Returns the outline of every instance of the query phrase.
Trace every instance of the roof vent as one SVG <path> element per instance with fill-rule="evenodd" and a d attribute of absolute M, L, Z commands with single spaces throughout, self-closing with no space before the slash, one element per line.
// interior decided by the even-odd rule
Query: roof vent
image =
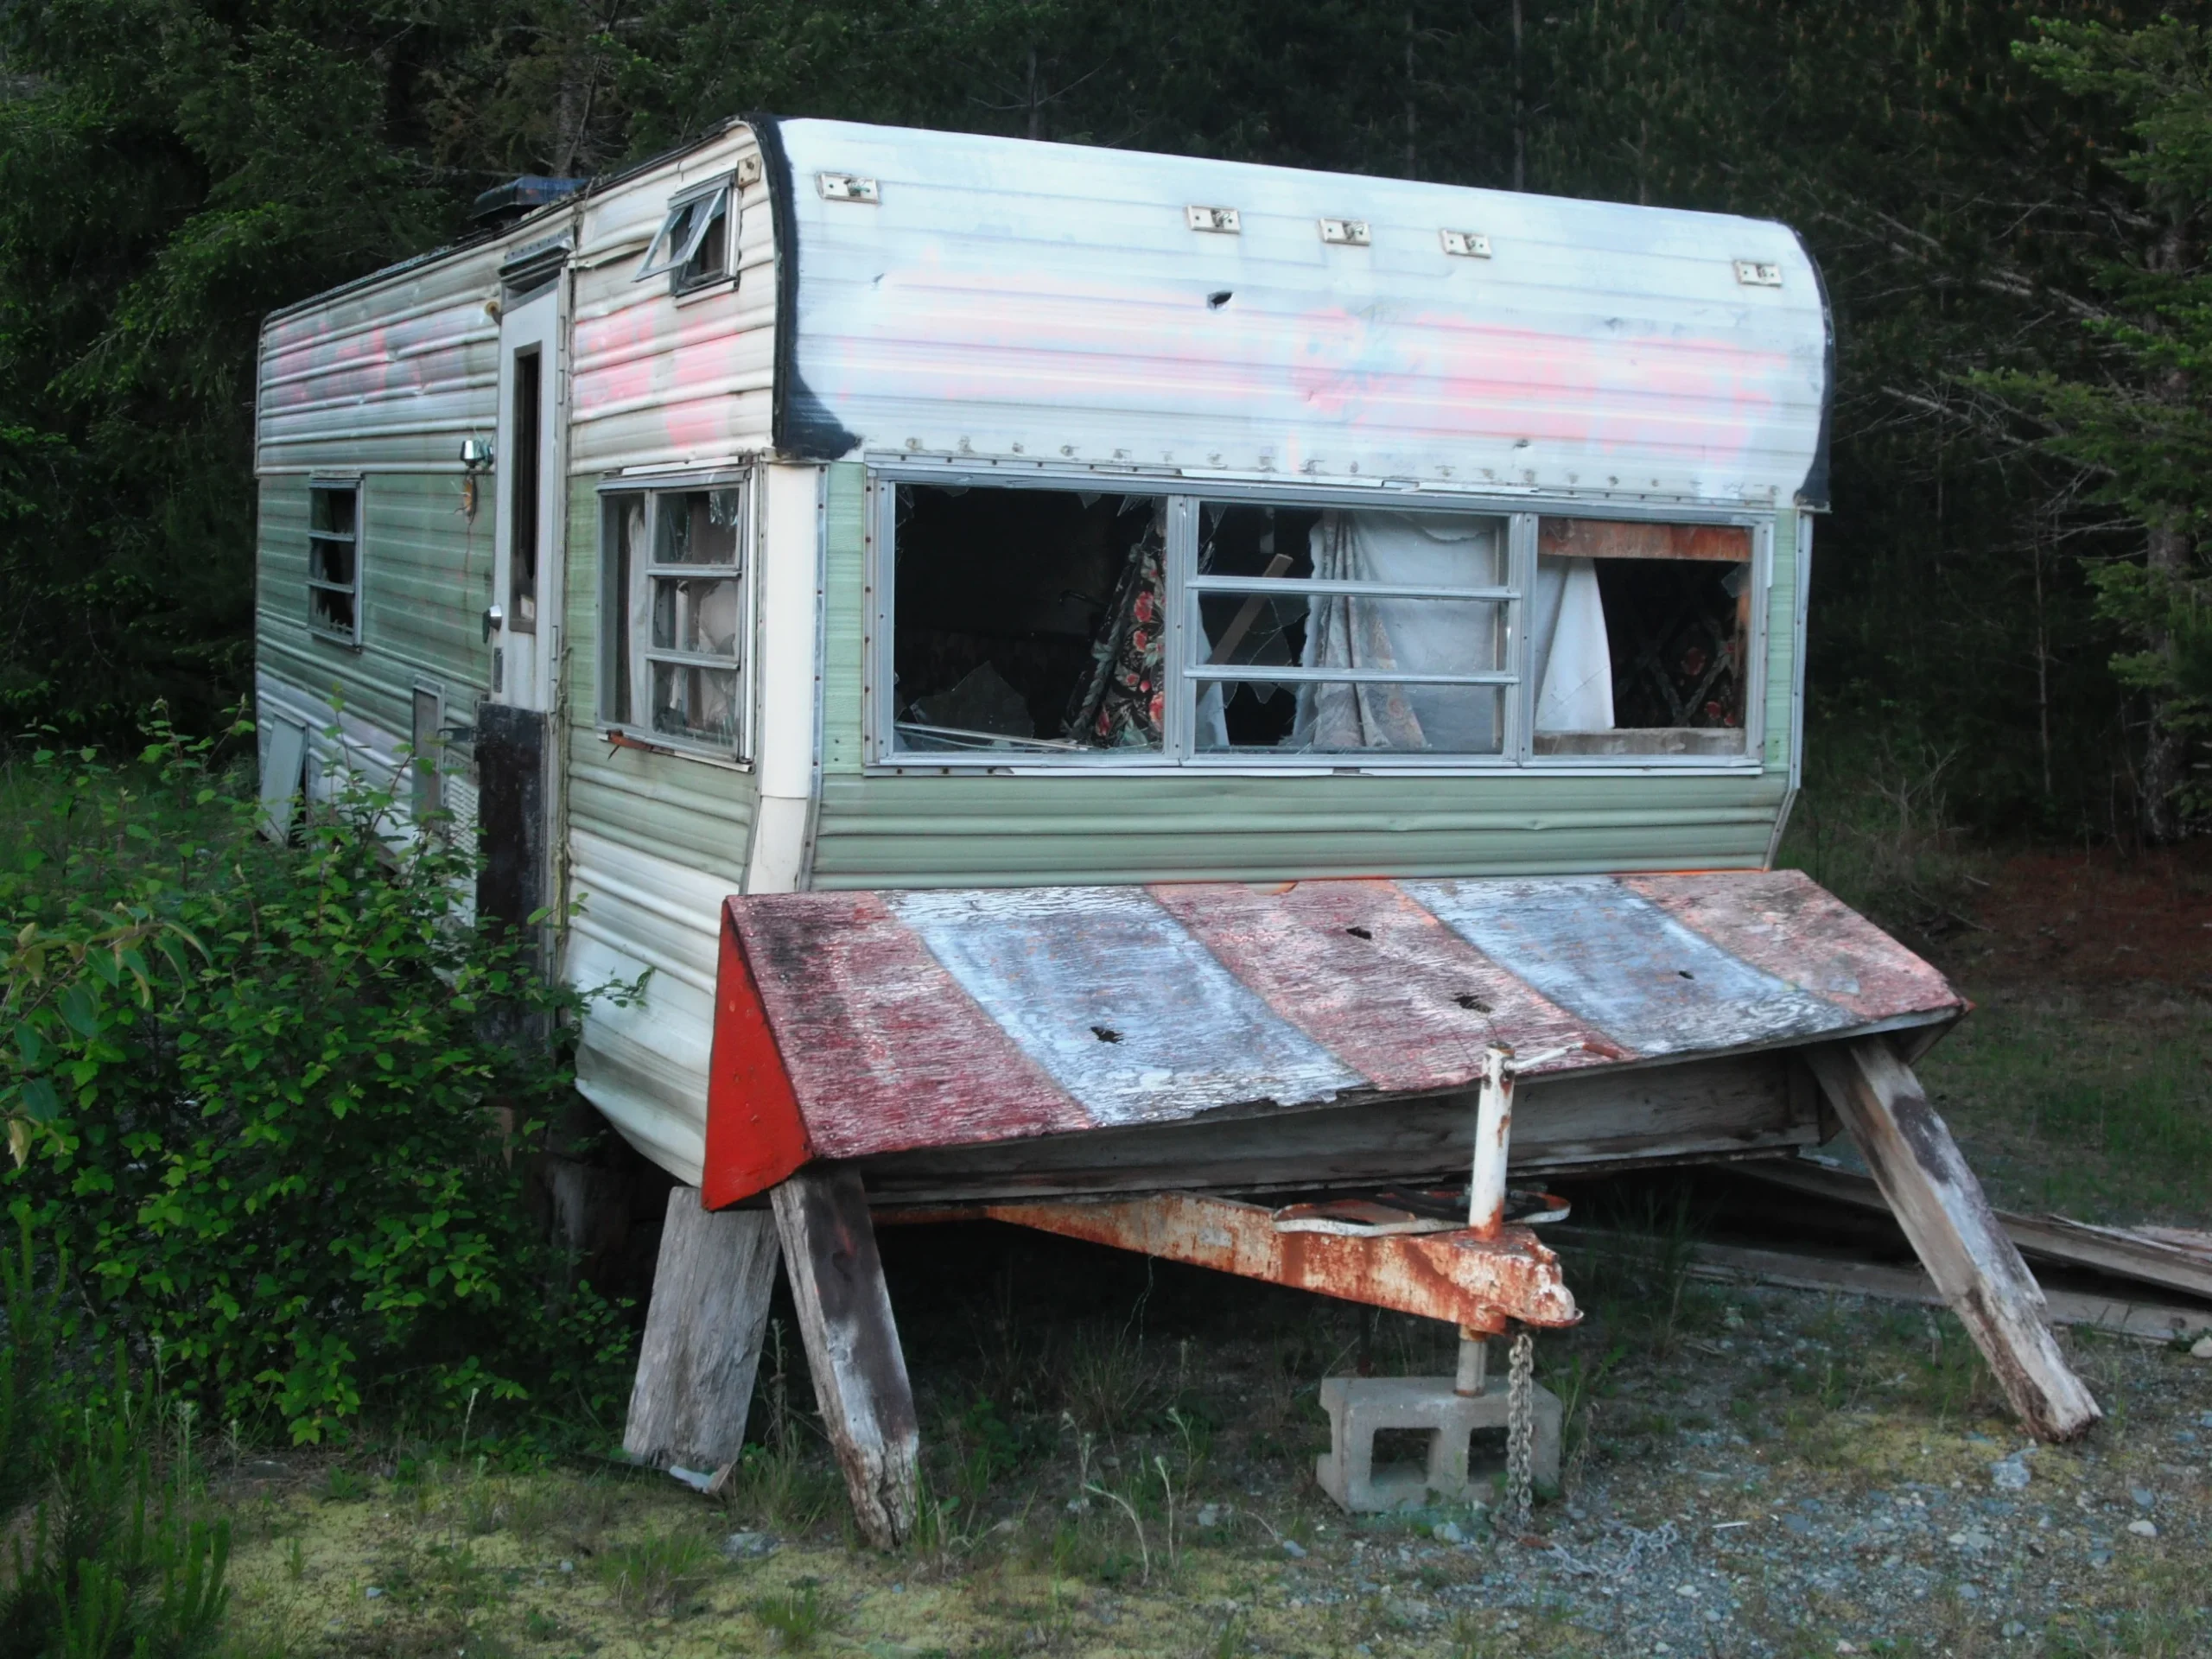
<path fill-rule="evenodd" d="M 584 189 L 589 179 L 524 175 L 480 194 L 475 200 L 469 216 L 480 228 L 497 228 Z"/>

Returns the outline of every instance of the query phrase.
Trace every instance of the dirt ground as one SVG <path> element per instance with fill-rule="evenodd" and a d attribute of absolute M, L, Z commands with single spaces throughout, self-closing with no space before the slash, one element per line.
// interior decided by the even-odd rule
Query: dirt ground
<path fill-rule="evenodd" d="M 1694 1216 L 1653 1214 L 1632 1247 L 1564 1255 L 1586 1322 L 1537 1344 L 1539 1377 L 1568 1408 L 1564 1491 L 1507 1536 L 1479 1506 L 1355 1521 L 1319 1495 L 1311 1468 L 1326 1438 L 1315 1389 L 1329 1373 L 1445 1374 L 1452 1351 L 1442 1328 L 984 1224 L 885 1230 L 884 1252 L 924 1422 L 927 1514 L 920 1539 L 893 1557 L 857 1545 L 817 1428 L 802 1363 L 771 1351 L 737 1492 L 723 1503 L 604 1463 L 511 1471 L 498 1443 L 365 1445 L 338 1458 L 235 1460 L 226 1485 L 240 1526 L 234 1632 L 240 1650 L 355 1656 L 833 1653 L 887 1655 L 1931 1655 L 2177 1656 L 2210 1653 L 2212 1358 L 2079 1332 L 2063 1339 L 2107 1415 L 2082 1444 L 2036 1448 L 2020 1436 L 1955 1320 L 1911 1307 L 1694 1281 L 1685 1272 Z M 2212 1221 L 2212 859 L 2194 849 L 2161 861 L 2029 857 L 1997 869 L 1955 929 L 1926 947 L 1981 1007 L 1922 1069 L 1999 1200 L 2101 1219 Z"/>

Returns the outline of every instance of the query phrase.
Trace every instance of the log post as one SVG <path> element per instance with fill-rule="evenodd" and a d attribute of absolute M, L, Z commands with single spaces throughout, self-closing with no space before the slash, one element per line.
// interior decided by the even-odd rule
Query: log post
<path fill-rule="evenodd" d="M 718 1472 L 736 1463 L 741 1450 L 779 1253 L 774 1222 L 766 1211 L 712 1212 L 702 1208 L 698 1188 L 679 1185 L 671 1191 L 624 1441 L 625 1452 L 640 1461 L 663 1466 L 677 1463 Z"/>
<path fill-rule="evenodd" d="M 2069 1367 L 2050 1334 L 2043 1292 L 1993 1214 L 1976 1179 L 1913 1073 L 1883 1037 L 1869 1037 L 1808 1048 L 1805 1056 L 1827 1096 L 1850 1132 L 1883 1195 L 1936 1287 L 1983 1354 L 2016 1414 L 2039 1440 L 2063 1440 L 2085 1433 L 2102 1415 L 2092 1395 Z"/>
<path fill-rule="evenodd" d="M 859 1173 L 819 1166 L 801 1171 L 773 1188 L 772 1197 L 819 1409 L 846 1480 L 852 1507 L 862 1532 L 878 1548 L 893 1549 L 910 1534 L 917 1512 L 918 1430 L 911 1390 Z"/>

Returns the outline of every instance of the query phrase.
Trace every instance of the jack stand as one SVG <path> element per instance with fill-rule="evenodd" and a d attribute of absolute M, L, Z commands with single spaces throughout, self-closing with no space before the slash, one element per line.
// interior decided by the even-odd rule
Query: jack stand
<path fill-rule="evenodd" d="M 1487 1338 L 1505 1330 L 1506 1319 L 1499 1316 L 1461 1326 L 1457 1375 L 1452 1378 L 1328 1377 L 1320 1384 L 1320 1403 L 1332 1421 L 1332 1450 L 1317 1459 L 1316 1480 L 1340 1508 L 1355 1514 L 1471 1500 L 1478 1482 L 1470 1477 L 1471 1436 L 1479 1429 L 1504 1429 L 1508 1433 L 1507 1483 L 1516 1509 L 1527 1497 L 1516 1481 L 1511 1380 L 1491 1381 L 1487 1376 Z M 1513 1052 L 1503 1045 L 1491 1045 L 1484 1057 L 1469 1198 L 1468 1233 L 1479 1239 L 1496 1240 L 1503 1231 L 1514 1073 Z M 1555 1395 L 1530 1382 L 1527 1422 L 1528 1478 L 1535 1486 L 1557 1488 L 1563 1408 Z M 1430 1440 L 1424 1464 L 1375 1466 L 1375 1436 L 1384 1430 L 1426 1433 Z"/>

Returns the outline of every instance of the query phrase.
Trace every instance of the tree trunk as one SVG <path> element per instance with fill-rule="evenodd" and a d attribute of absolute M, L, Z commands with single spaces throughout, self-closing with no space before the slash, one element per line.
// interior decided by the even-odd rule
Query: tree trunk
<path fill-rule="evenodd" d="M 2183 779 L 2188 741 L 2173 721 L 2170 696 L 2154 696 L 2143 775 L 2142 822 L 2146 840 L 2157 845 L 2179 839 L 2183 829 L 2177 796 Z M 2147 564 L 2154 577 L 2177 583 L 2186 579 L 2190 552 L 2190 537 L 2178 528 L 2154 524 L 2148 532 Z M 2150 643 L 2154 652 L 2171 662 L 2176 645 L 2168 630 L 2154 632 Z"/>

